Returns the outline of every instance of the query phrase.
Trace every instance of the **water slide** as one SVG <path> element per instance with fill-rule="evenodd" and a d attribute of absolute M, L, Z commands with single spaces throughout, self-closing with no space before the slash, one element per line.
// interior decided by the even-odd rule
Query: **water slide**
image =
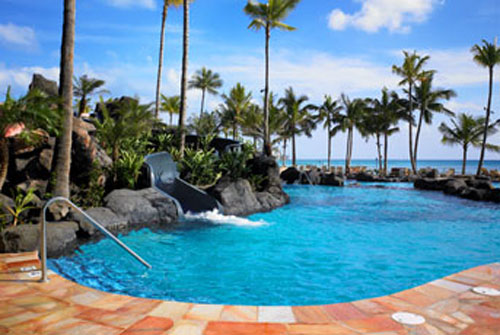
<path fill-rule="evenodd" d="M 173 200 L 178 210 L 179 216 L 189 213 L 194 214 L 217 210 L 223 214 L 223 208 L 217 200 L 205 192 L 181 179 L 177 167 L 170 154 L 164 152 L 149 155 L 145 157 L 145 162 L 149 170 L 152 187 L 167 197 Z"/>

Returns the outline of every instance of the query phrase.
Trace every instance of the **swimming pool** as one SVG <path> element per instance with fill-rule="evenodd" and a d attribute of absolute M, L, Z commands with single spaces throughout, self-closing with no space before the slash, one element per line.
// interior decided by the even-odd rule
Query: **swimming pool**
<path fill-rule="evenodd" d="M 192 218 L 174 229 L 157 231 L 143 230 L 132 233 L 121 238 L 153 265 L 153 270 L 146 270 L 107 239 L 80 247 L 83 251 L 71 257 L 50 260 L 49 267 L 64 276 L 81 284 L 106 291 L 144 297 L 190 302 L 247 305 L 310 305 L 350 301 L 394 293 L 474 266 L 500 261 L 500 206 L 488 203 L 480 203 L 444 195 L 440 192 L 415 191 L 410 184 L 390 184 L 385 189 L 369 183 L 361 186 L 340 188 L 305 186 L 292 186 L 285 188 L 291 197 L 291 204 L 270 213 L 253 215 L 246 220 L 221 219 L 217 222 L 202 218 Z"/>

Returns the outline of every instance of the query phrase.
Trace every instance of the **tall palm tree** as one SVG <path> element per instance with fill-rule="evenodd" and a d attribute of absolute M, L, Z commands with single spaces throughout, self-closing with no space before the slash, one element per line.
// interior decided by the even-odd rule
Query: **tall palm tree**
<path fill-rule="evenodd" d="M 97 90 L 105 84 L 104 80 L 93 78 L 89 78 L 86 74 L 78 78 L 74 77 L 73 89 L 73 93 L 75 96 L 80 98 L 79 105 L 78 116 L 81 116 L 87 110 L 87 105 L 90 101 L 90 96 L 97 94 L 105 94 L 110 92 L 105 89 Z"/>
<path fill-rule="evenodd" d="M 433 89 L 433 75 L 431 74 L 427 77 L 421 78 L 418 85 L 415 88 L 414 99 L 417 107 L 420 111 L 415 140 L 414 150 L 413 151 L 415 164 L 417 165 L 418 148 L 421 130 L 424 122 L 427 124 L 432 124 L 433 113 L 441 113 L 452 117 L 454 113 L 445 107 L 440 101 L 443 100 L 448 100 L 456 96 L 455 90 L 447 89 Z"/>
<path fill-rule="evenodd" d="M 260 126 L 263 122 L 263 116 L 260 108 L 257 104 L 253 104 L 237 117 L 237 121 L 241 127 L 243 135 L 251 137 L 253 140 L 254 148 L 257 149 L 257 140 L 262 137 L 261 127 Z"/>
<path fill-rule="evenodd" d="M 271 155 L 271 150 L 269 126 L 269 69 L 270 65 L 269 56 L 271 30 L 277 28 L 286 31 L 292 31 L 297 29 L 282 22 L 298 4 L 301 0 L 267 0 L 267 3 L 256 2 L 249 0 L 243 11 L 252 19 L 248 28 L 257 30 L 264 29 L 265 33 L 265 77 L 264 100 L 264 154 Z"/>
<path fill-rule="evenodd" d="M 411 55 L 408 51 L 403 51 L 405 58 L 403 64 L 399 67 L 393 64 L 392 71 L 403 78 L 399 83 L 399 85 L 408 85 L 408 101 L 407 118 L 409 126 L 409 155 L 413 174 L 416 174 L 417 170 L 413 152 L 413 112 L 414 108 L 413 99 L 413 89 L 417 81 L 429 76 L 435 71 L 427 71 L 423 69 L 426 63 L 431 58 L 428 56 L 421 56 L 414 52 Z"/>
<path fill-rule="evenodd" d="M 22 134 L 27 136 L 31 143 L 37 144 L 39 142 L 37 134 L 34 130 L 41 128 L 47 131 L 51 134 L 58 135 L 61 124 L 61 110 L 57 108 L 53 108 L 54 103 L 54 99 L 37 90 L 30 90 L 27 95 L 17 100 L 12 98 L 10 94 L 10 88 L 8 88 L 5 100 L 0 106 L 0 190 L 1 192 L 7 176 L 9 163 L 9 156 L 8 137 L 14 137 Z"/>
<path fill-rule="evenodd" d="M 64 112 L 64 117 L 62 134 L 58 142 L 58 146 L 55 170 L 56 174 L 56 180 L 54 190 L 54 195 L 69 198 L 70 194 L 70 173 L 71 159 L 72 139 L 73 117 L 73 110 L 72 106 L 73 98 L 73 72 L 75 29 L 76 0 L 64 0 L 64 9 L 63 28 L 61 52 L 60 69 L 60 80 L 59 95 L 62 100 L 62 108 Z"/>
<path fill-rule="evenodd" d="M 224 103 L 220 106 L 221 120 L 224 124 L 232 126 L 233 138 L 234 140 L 238 139 L 238 134 L 239 118 L 251 108 L 252 104 L 252 92 L 247 91 L 241 83 L 237 83 L 230 91 L 229 95 L 223 94 L 222 96 Z"/>
<path fill-rule="evenodd" d="M 160 110 L 160 100 L 161 82 L 163 63 L 164 46 L 165 32 L 166 22 L 168 14 L 168 7 L 171 6 L 179 7 L 182 3 L 183 0 L 163 0 L 162 20 L 160 38 L 159 62 L 158 66 L 157 83 L 156 88 L 155 111 L 155 117 L 158 118 Z"/>
<path fill-rule="evenodd" d="M 338 101 L 334 100 L 330 95 L 326 95 L 323 104 L 317 108 L 319 112 L 316 117 L 318 122 L 323 122 L 323 128 L 327 130 L 328 152 L 328 169 L 330 169 L 331 163 L 331 155 L 332 139 L 334 134 L 333 130 L 335 123 L 339 121 L 340 117 L 340 112 L 342 108 L 338 103 Z"/>
<path fill-rule="evenodd" d="M 160 111 L 163 112 L 167 112 L 169 115 L 169 124 L 172 125 L 173 123 L 173 115 L 175 115 L 179 114 L 180 106 L 180 96 L 176 96 L 168 97 L 162 94 L 161 96 L 162 102 L 160 107 Z"/>
<path fill-rule="evenodd" d="M 220 75 L 205 67 L 200 70 L 196 71 L 192 78 L 188 83 L 188 89 L 200 89 L 202 92 L 202 96 L 200 113 L 200 117 L 204 110 L 205 95 L 208 91 L 209 94 L 216 95 L 218 94 L 218 89 L 223 86 L 223 82 L 220 78 Z"/>
<path fill-rule="evenodd" d="M 352 100 L 344 94 L 342 94 L 341 97 L 342 108 L 344 112 L 339 119 L 339 123 L 334 127 L 332 131 L 334 136 L 338 131 L 347 132 L 347 143 L 346 154 L 345 169 L 347 174 L 351 173 L 350 172 L 350 166 L 352 158 L 353 148 L 354 128 L 360 130 L 363 117 L 366 107 L 366 101 L 363 99 L 356 99 Z"/>
<path fill-rule="evenodd" d="M 482 143 L 480 158 L 477 171 L 477 175 L 480 175 L 483 165 L 488 133 L 488 129 L 491 116 L 491 108 L 493 89 L 494 67 L 498 64 L 500 64 L 500 48 L 494 43 L 490 43 L 483 39 L 483 45 L 474 45 L 471 50 L 473 54 L 473 60 L 479 65 L 488 69 L 489 75 L 489 90 L 486 111 L 486 115 L 483 133 L 483 145 Z"/>
<path fill-rule="evenodd" d="M 292 146 L 292 165 L 296 167 L 296 137 L 302 134 L 311 137 L 316 124 L 313 117 L 310 112 L 316 108 L 311 104 L 304 105 L 309 99 L 306 95 L 298 96 L 297 97 L 292 87 L 287 88 L 285 91 L 285 96 L 279 100 L 279 103 L 282 107 L 286 116 L 284 124 L 284 135 L 287 138 L 291 138 Z"/>
<path fill-rule="evenodd" d="M 185 127 L 187 112 L 187 85 L 188 65 L 189 43 L 189 7 L 191 0 L 183 0 L 183 53 L 182 62 L 181 81 L 180 100 L 181 100 L 179 116 L 178 127 L 178 131 L 180 135 L 180 145 L 179 150 L 181 159 L 184 156 L 185 144 L 185 135 L 186 137 Z"/>
<path fill-rule="evenodd" d="M 450 145 L 461 145 L 463 150 L 462 171 L 462 175 L 466 174 L 467 152 L 470 145 L 477 147 L 483 147 L 482 139 L 486 121 L 483 117 L 476 118 L 469 114 L 461 113 L 455 118 L 451 119 L 452 127 L 442 122 L 438 130 L 443 134 L 442 143 Z M 490 136 L 497 132 L 496 127 L 499 123 L 500 120 L 488 126 L 487 131 Z M 490 144 L 486 144 L 484 147 L 489 150 L 500 152 L 500 146 Z"/>

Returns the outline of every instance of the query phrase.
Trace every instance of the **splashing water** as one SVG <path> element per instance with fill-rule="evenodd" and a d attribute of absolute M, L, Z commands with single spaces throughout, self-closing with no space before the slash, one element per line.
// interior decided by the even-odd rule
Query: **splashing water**
<path fill-rule="evenodd" d="M 196 214 L 189 212 L 184 215 L 184 219 L 190 221 L 208 221 L 217 224 L 225 224 L 239 226 L 244 226 L 253 227 L 262 226 L 268 224 L 264 220 L 252 221 L 246 218 L 239 217 L 232 215 L 225 215 L 221 213 L 216 209 L 215 210 Z"/>

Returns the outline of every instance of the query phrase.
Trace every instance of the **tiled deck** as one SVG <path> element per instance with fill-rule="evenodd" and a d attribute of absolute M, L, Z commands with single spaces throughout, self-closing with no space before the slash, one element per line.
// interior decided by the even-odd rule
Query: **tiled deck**
<path fill-rule="evenodd" d="M 263 307 L 204 305 L 135 298 L 107 293 L 81 286 L 51 272 L 49 283 L 40 284 L 26 272 L 21 272 L 21 268 L 33 266 L 40 267 L 36 252 L 20 254 L 0 254 L 0 334 L 108 334 L 243 335 L 265 334 L 278 335 L 320 335 L 335 334 L 358 335 L 362 334 L 379 335 L 430 335 L 451 334 L 474 335 L 500 335 L 500 297 L 489 297 L 476 294 L 471 291 L 471 287 L 482 286 L 500 289 L 500 263 L 479 267 L 459 273 L 410 290 L 383 297 L 333 305 L 298 307 Z M 391 319 L 391 315 L 398 311 L 412 312 L 425 316 L 426 324 L 412 327 L 400 325 Z"/>

